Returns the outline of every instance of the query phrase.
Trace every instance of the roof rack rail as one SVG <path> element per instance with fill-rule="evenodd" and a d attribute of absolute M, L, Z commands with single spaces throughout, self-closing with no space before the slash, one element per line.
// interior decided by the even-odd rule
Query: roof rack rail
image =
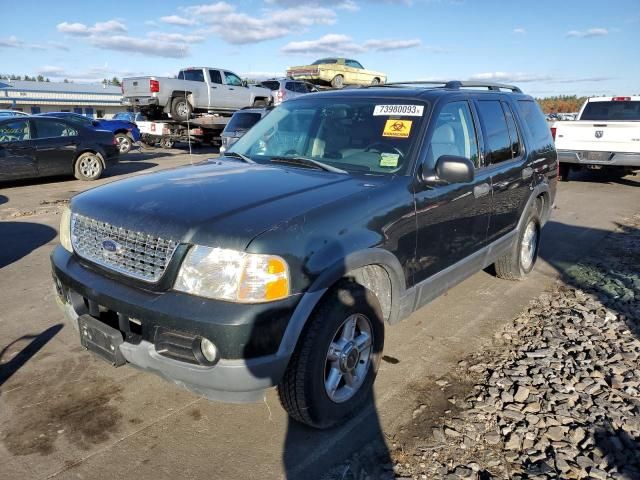
<path fill-rule="evenodd" d="M 509 90 L 515 93 L 522 93 L 521 89 L 517 86 L 499 83 L 472 81 L 465 81 L 452 80 L 448 81 L 417 81 L 395 82 L 389 82 L 378 86 L 392 86 L 415 85 L 419 85 L 440 86 L 449 89 L 472 88 L 486 88 L 490 90 L 500 91 L 501 90 Z"/>

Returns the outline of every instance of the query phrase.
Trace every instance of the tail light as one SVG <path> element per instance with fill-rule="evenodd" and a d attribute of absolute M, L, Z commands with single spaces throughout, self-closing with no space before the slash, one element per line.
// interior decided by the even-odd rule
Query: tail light
<path fill-rule="evenodd" d="M 555 141 L 556 137 L 556 133 L 557 129 L 556 127 L 551 127 L 550 129 L 553 140 Z"/>
<path fill-rule="evenodd" d="M 156 93 L 160 91 L 160 88 L 159 81 L 155 80 L 150 80 L 150 92 L 152 93 Z"/>
<path fill-rule="evenodd" d="M 613 96 L 612 101 L 631 101 L 631 97 L 614 97 Z"/>
<path fill-rule="evenodd" d="M 278 90 L 276 97 L 277 103 L 282 103 L 280 102 L 284 101 L 285 96 L 285 92 L 282 90 Z"/>

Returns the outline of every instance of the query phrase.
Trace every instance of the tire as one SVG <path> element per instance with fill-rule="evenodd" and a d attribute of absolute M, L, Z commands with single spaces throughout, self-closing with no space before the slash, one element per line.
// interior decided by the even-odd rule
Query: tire
<path fill-rule="evenodd" d="M 78 180 L 87 181 L 91 181 L 99 179 L 101 177 L 104 170 L 104 166 L 101 158 L 99 154 L 91 152 L 84 152 L 76 160 L 74 167 L 74 175 Z"/>
<path fill-rule="evenodd" d="M 120 154 L 127 154 L 131 150 L 133 143 L 132 139 L 127 134 L 119 133 L 115 135 L 116 142 L 118 143 Z"/>
<path fill-rule="evenodd" d="M 382 353 L 384 341 L 384 325 L 380 306 L 375 294 L 355 282 L 343 282 L 330 292 L 309 320 L 299 340 L 283 378 L 277 388 L 280 402 L 292 419 L 318 429 L 328 428 L 341 422 L 354 415 L 372 399 L 372 389 Z M 367 335 L 371 342 L 369 346 L 356 347 L 355 341 L 359 338 L 364 342 Z M 350 341 L 346 331 L 352 321 L 356 326 Z M 333 382 L 337 387 L 329 393 L 328 383 L 336 377 L 339 382 Z M 346 378 L 351 378 L 353 388 L 347 385 Z M 342 374 L 343 370 L 352 374 Z"/>
<path fill-rule="evenodd" d="M 561 181 L 565 182 L 569 181 L 570 166 L 568 164 L 560 163 L 559 165 L 559 169 L 558 180 Z"/>
<path fill-rule="evenodd" d="M 162 138 L 159 143 L 160 147 L 163 148 L 167 149 L 171 149 L 173 148 L 175 143 L 173 140 L 166 138 Z"/>
<path fill-rule="evenodd" d="M 380 83 L 380 79 L 376 77 L 377 78 L 375 78 L 371 81 L 371 85 L 374 86 L 379 85 Z"/>
<path fill-rule="evenodd" d="M 519 232 L 518 239 L 511 251 L 498 259 L 494 264 L 496 273 L 499 278 L 516 281 L 524 279 L 533 269 L 537 260 L 540 241 L 541 223 L 540 219 L 542 206 L 542 202 L 538 199 L 528 211 L 524 223 L 524 228 Z"/>
<path fill-rule="evenodd" d="M 187 99 L 183 96 L 177 96 L 172 99 L 171 103 L 170 112 L 173 119 L 180 121 L 185 121 L 191 118 L 193 109 L 191 105 Z"/>
<path fill-rule="evenodd" d="M 341 75 L 336 75 L 331 81 L 331 85 L 333 88 L 340 89 L 344 87 L 344 77 Z"/>
<path fill-rule="evenodd" d="M 253 101 L 253 107 L 258 108 L 268 107 L 267 106 L 267 101 L 258 99 L 257 99 Z"/>

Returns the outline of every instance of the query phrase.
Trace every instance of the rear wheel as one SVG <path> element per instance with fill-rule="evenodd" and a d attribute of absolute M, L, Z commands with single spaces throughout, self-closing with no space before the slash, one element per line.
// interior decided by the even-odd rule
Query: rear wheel
<path fill-rule="evenodd" d="M 341 284 L 331 292 L 312 316 L 300 339 L 282 380 L 278 386 L 278 393 L 281 403 L 290 416 L 297 421 L 316 428 L 328 428 L 358 413 L 366 407 L 367 401 L 371 400 L 372 388 L 382 353 L 384 338 L 384 325 L 379 302 L 372 292 L 358 284 L 349 282 Z"/>
<path fill-rule="evenodd" d="M 522 229 L 519 233 L 518 240 L 514 245 L 510 252 L 506 254 L 495 262 L 495 269 L 498 277 L 509 280 L 522 280 L 527 274 L 531 272 L 537 260 L 540 237 L 541 224 L 540 219 L 542 204 L 541 200 L 537 200 L 529 210 Z"/>
<path fill-rule="evenodd" d="M 127 154 L 131 150 L 132 146 L 132 141 L 130 137 L 126 134 L 122 133 L 117 133 L 115 137 L 117 143 L 121 154 Z"/>
<path fill-rule="evenodd" d="M 189 119 L 192 114 L 192 106 L 184 96 L 178 96 L 173 98 L 170 109 L 172 118 L 179 121 L 185 121 Z"/>
<path fill-rule="evenodd" d="M 331 80 L 331 85 L 333 88 L 340 89 L 344 87 L 344 77 L 341 75 L 337 75 Z"/>
<path fill-rule="evenodd" d="M 377 78 L 375 78 L 371 81 L 371 85 L 374 86 L 379 85 L 380 83 L 380 79 L 376 77 Z"/>
<path fill-rule="evenodd" d="M 104 169 L 102 161 L 98 154 L 91 152 L 85 152 L 78 157 L 75 164 L 74 171 L 75 176 L 78 180 L 87 181 L 96 180 L 101 177 Z"/>
<path fill-rule="evenodd" d="M 173 148 L 175 143 L 172 139 L 166 138 L 162 138 L 159 143 L 160 147 L 163 148 L 169 149 Z"/>

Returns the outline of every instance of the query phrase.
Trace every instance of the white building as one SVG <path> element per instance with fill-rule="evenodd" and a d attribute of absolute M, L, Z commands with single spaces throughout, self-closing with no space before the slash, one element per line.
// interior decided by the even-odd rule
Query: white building
<path fill-rule="evenodd" d="M 95 118 L 111 118 L 116 112 L 127 110 L 121 105 L 122 95 L 120 87 L 100 84 L 93 84 L 0 80 L 0 109 L 13 109 L 32 114 L 60 111 L 80 113 Z"/>

